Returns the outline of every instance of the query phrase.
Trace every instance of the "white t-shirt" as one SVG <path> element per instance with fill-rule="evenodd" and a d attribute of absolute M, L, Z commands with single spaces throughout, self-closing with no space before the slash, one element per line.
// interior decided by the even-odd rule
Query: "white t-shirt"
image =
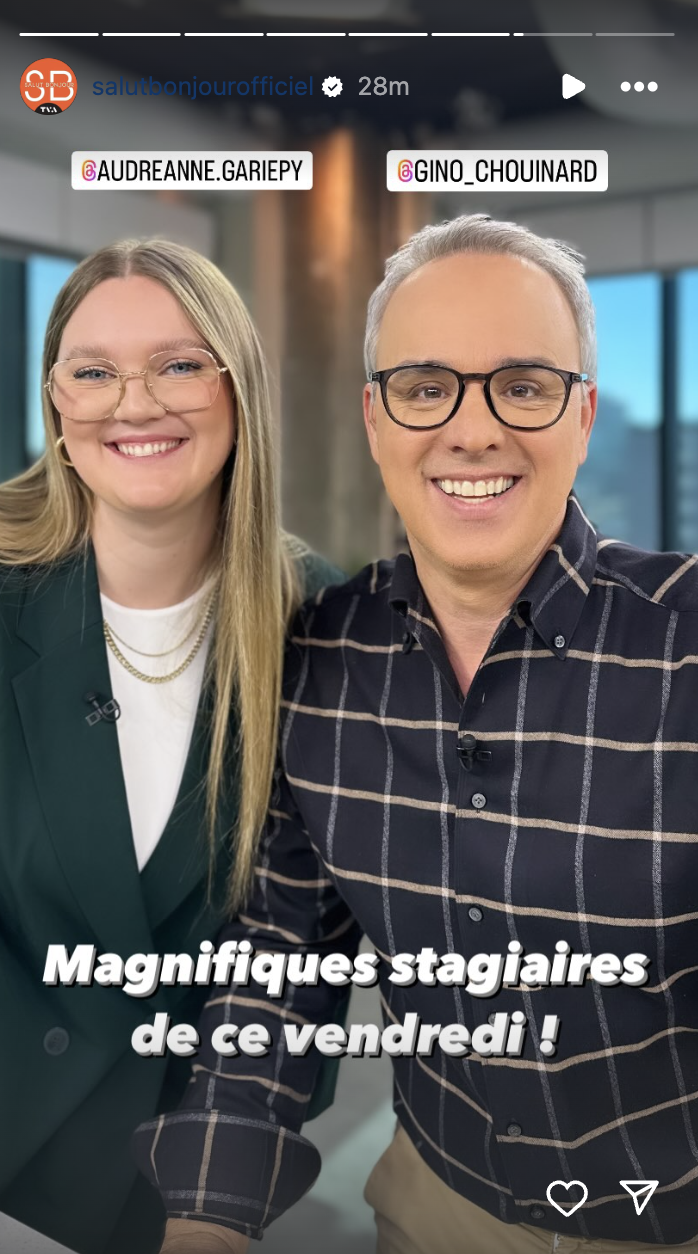
<path fill-rule="evenodd" d="M 122 710 L 116 726 L 138 868 L 142 870 L 160 840 L 177 798 L 192 736 L 212 630 L 210 623 L 203 643 L 192 663 L 176 678 L 163 684 L 149 684 L 131 675 L 108 648 L 107 653 L 113 694 Z M 103 617 L 117 636 L 116 645 L 127 660 L 145 675 L 170 674 L 186 659 L 197 638 L 202 609 L 213 588 L 213 578 L 193 596 L 178 605 L 152 610 L 127 608 L 101 595 Z M 146 657 L 136 652 L 160 653 L 183 641 L 180 647 L 163 657 Z M 197 628 L 187 640 L 183 640 L 196 622 Z"/>

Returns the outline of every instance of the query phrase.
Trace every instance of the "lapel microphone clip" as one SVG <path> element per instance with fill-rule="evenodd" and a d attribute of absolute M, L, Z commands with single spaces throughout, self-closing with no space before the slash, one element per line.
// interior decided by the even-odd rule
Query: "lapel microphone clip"
<path fill-rule="evenodd" d="M 110 723 L 115 723 L 121 715 L 121 709 L 119 704 L 113 697 L 101 703 L 96 693 L 92 692 L 88 692 L 84 694 L 84 700 L 93 707 L 92 712 L 84 717 L 89 726 L 93 726 L 103 720 Z"/>

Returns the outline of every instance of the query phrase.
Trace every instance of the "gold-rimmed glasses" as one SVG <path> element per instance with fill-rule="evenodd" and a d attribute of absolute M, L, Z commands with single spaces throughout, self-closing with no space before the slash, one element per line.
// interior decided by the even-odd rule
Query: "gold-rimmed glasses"
<path fill-rule="evenodd" d="M 96 357 L 69 358 L 54 363 L 45 386 L 55 407 L 63 417 L 76 422 L 91 422 L 102 421 L 112 416 L 123 399 L 126 381 L 130 378 L 142 378 L 152 399 L 166 412 L 189 413 L 209 408 L 217 398 L 220 387 L 220 376 L 229 369 L 218 364 L 212 353 L 205 349 L 193 348 L 182 351 L 162 351 L 151 355 L 144 370 L 124 372 L 112 361 Z"/>

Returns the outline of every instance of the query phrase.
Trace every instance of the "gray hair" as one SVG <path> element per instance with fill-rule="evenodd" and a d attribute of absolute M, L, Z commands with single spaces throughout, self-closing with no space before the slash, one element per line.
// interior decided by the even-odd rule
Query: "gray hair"
<path fill-rule="evenodd" d="M 580 344 L 581 368 L 593 380 L 596 376 L 597 361 L 594 306 L 585 279 L 584 256 L 572 246 L 558 239 L 541 237 L 526 227 L 516 223 L 494 220 L 485 214 L 468 214 L 434 225 L 427 225 L 415 234 L 386 261 L 384 278 L 369 300 L 365 340 L 365 362 L 367 373 L 375 369 L 377 345 L 381 322 L 390 298 L 406 278 L 430 261 L 462 253 L 509 255 L 535 263 L 556 281 L 571 307 L 578 330 Z"/>

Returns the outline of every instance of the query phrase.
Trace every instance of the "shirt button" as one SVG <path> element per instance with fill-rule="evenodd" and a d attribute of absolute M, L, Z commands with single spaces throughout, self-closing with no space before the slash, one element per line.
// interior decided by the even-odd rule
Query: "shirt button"
<path fill-rule="evenodd" d="M 477 906 L 471 906 L 468 911 L 469 918 L 474 922 L 478 922 L 482 921 L 483 917 L 483 912 L 481 908 Z"/>
<path fill-rule="evenodd" d="M 522 1135 L 522 1127 L 517 1123 L 510 1123 L 507 1127 L 507 1135 L 513 1137 L 517 1137 Z"/>
<path fill-rule="evenodd" d="M 542 1220 L 545 1216 L 545 1211 L 543 1207 L 537 1206 L 532 1206 L 529 1211 L 530 1217 L 535 1220 Z"/>
<path fill-rule="evenodd" d="M 485 807 L 486 803 L 486 796 L 480 792 L 476 792 L 471 799 L 471 804 L 477 809 L 481 809 Z"/>
<path fill-rule="evenodd" d="M 557 634 L 554 639 L 554 644 L 557 649 L 564 649 L 566 642 L 565 636 L 561 634 Z"/>
<path fill-rule="evenodd" d="M 59 1027 L 55 1027 L 46 1032 L 43 1042 L 44 1051 L 51 1056 L 60 1056 L 68 1049 L 70 1042 L 70 1037 L 68 1032 L 63 1028 Z"/>

